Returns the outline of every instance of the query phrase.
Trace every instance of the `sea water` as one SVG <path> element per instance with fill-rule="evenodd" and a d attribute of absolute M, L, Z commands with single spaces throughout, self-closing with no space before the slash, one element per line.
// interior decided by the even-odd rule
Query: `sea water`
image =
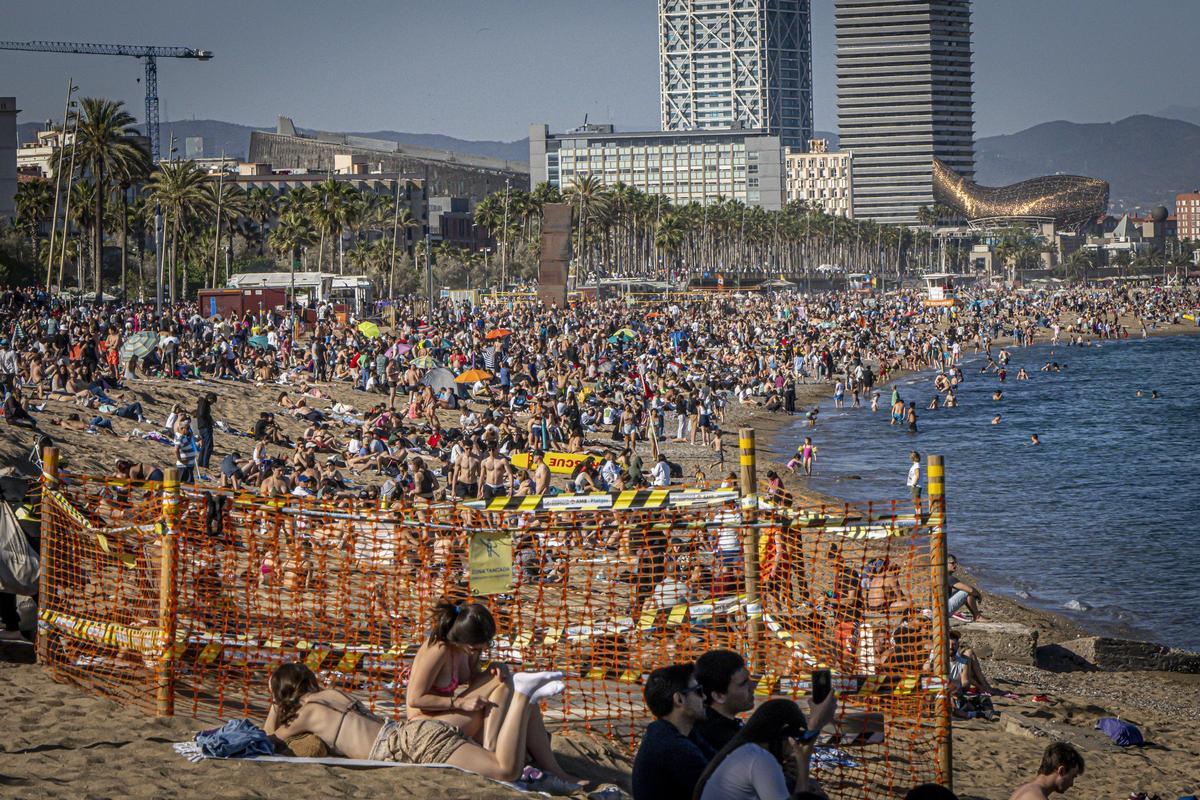
<path fill-rule="evenodd" d="M 1100 342 L 1090 347 L 1040 345 L 1008 349 L 1012 357 L 1003 384 L 994 371 L 980 375 L 981 357 L 965 355 L 958 409 L 926 410 L 934 391 L 929 372 L 900 380 L 901 398 L 918 404 L 918 433 L 909 434 L 907 424 L 889 425 L 890 384 L 881 385 L 880 411 L 872 413 L 867 399 L 862 408 L 835 410 L 831 400 L 822 403 L 818 425 L 812 431 L 798 421 L 780 441 L 785 446 L 811 435 L 818 450 L 810 486 L 853 501 L 907 498 L 905 482 L 911 450 L 945 456 L 950 550 L 989 588 L 1013 595 L 1026 604 L 1062 612 L 1099 631 L 1141 637 L 1200 651 L 1200 384 L 1200 335 Z M 1040 372 L 1047 361 L 1066 365 L 1063 372 Z M 1022 365 L 1030 380 L 1015 380 Z M 997 388 L 1004 390 L 1001 401 L 991 397 Z M 1035 432 L 1042 444 L 1030 444 Z"/>

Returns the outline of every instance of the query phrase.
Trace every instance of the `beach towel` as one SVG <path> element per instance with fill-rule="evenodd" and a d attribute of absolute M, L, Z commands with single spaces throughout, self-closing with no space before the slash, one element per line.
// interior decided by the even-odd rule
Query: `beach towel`
<path fill-rule="evenodd" d="M 455 765 L 443 764 L 414 764 L 364 759 L 353 759 L 337 757 L 295 757 L 270 754 L 261 755 L 245 754 L 221 756 L 205 753 L 196 741 L 173 743 L 173 749 L 194 764 L 209 759 L 234 759 L 257 763 L 308 764 L 355 769 L 395 768 L 455 770 L 514 789 L 550 797 L 548 793 L 532 788 L 533 784 L 522 782 L 508 782 L 489 779 Z M 248 722 L 242 719 L 232 722 Z"/>

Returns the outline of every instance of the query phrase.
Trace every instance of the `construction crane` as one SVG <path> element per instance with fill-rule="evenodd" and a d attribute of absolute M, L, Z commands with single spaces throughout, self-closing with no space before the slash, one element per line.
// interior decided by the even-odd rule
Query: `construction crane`
<path fill-rule="evenodd" d="M 159 102 L 157 84 L 157 58 L 186 58 L 206 61 L 212 58 L 212 51 L 183 47 L 80 43 L 41 41 L 0 41 L 0 49 L 40 52 L 106 55 L 141 58 L 145 67 L 145 119 L 147 135 L 150 141 L 152 159 L 157 164 L 160 154 L 159 125 Z"/>

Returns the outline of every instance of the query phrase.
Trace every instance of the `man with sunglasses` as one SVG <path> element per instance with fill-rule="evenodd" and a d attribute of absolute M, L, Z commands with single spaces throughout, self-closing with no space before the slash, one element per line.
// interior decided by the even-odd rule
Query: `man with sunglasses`
<path fill-rule="evenodd" d="M 643 693 L 647 706 L 656 719 L 647 728 L 634 762 L 632 773 L 632 792 L 634 800 L 691 800 L 697 781 L 716 751 L 694 731 L 694 726 L 706 716 L 703 689 L 696 679 L 694 664 L 686 663 L 655 669 L 648 677 Z"/>

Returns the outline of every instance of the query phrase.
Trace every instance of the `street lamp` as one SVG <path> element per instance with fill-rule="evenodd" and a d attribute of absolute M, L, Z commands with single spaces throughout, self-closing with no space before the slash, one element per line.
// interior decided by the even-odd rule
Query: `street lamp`
<path fill-rule="evenodd" d="M 63 125 L 59 145 L 58 163 L 55 169 L 55 196 L 49 245 L 47 256 L 47 266 L 46 289 L 49 295 L 52 273 L 53 257 L 56 234 L 58 212 L 62 170 L 63 154 L 66 146 L 67 122 L 70 107 L 73 103 L 71 96 L 80 88 L 73 83 L 73 78 L 69 78 L 68 90 L 64 106 Z M 64 220 L 64 239 L 66 235 L 66 220 Z"/>

